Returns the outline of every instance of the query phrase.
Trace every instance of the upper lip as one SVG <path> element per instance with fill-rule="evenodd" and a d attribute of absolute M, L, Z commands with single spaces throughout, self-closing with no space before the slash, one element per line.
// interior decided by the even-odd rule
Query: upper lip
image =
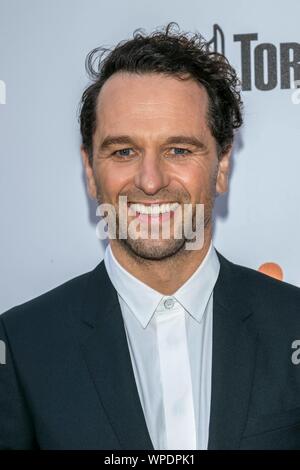
<path fill-rule="evenodd" d="M 146 202 L 140 201 L 131 201 L 127 203 L 130 204 L 137 204 L 150 205 L 155 204 L 159 205 L 164 204 L 170 204 L 177 203 L 177 201 L 144 201 Z"/>

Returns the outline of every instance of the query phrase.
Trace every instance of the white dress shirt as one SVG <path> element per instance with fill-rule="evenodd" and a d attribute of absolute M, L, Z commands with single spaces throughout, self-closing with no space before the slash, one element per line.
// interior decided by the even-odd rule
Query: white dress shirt
<path fill-rule="evenodd" d="M 123 268 L 113 255 L 110 245 L 107 246 L 104 257 L 104 261 L 107 272 L 117 292 L 121 310 L 136 383 L 148 430 L 154 449 L 162 450 L 195 449 L 207 449 L 209 432 L 211 389 L 213 305 L 213 290 L 219 273 L 220 265 L 215 249 L 211 243 L 205 258 L 193 274 L 173 295 L 165 296 L 139 280 Z"/>

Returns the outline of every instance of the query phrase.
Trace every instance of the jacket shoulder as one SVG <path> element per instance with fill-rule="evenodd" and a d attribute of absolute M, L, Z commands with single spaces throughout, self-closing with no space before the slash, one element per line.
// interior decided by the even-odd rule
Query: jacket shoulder
<path fill-rule="evenodd" d="M 233 262 L 224 257 L 224 256 L 217 251 L 221 265 L 224 269 L 224 271 L 231 271 L 233 275 L 243 286 L 254 287 L 262 291 L 273 291 L 282 294 L 294 295 L 299 298 L 300 294 L 300 288 L 294 285 L 284 281 L 282 281 L 267 275 L 256 270 Z"/>
<path fill-rule="evenodd" d="M 227 283 L 225 286 L 227 293 L 227 298 L 236 298 L 240 304 L 247 304 L 261 321 L 270 320 L 274 325 L 276 322 L 281 325 L 290 323 L 291 325 L 297 323 L 300 327 L 300 288 L 289 283 L 274 278 L 248 267 L 234 263 L 218 253 L 222 271 Z"/>
<path fill-rule="evenodd" d="M 23 323 L 33 323 L 43 321 L 45 324 L 48 321 L 62 320 L 63 313 L 70 310 L 77 311 L 84 301 L 86 289 L 90 278 L 95 270 L 84 273 L 73 278 L 38 296 L 19 305 L 17 305 L 2 313 L 0 317 L 4 324 L 18 324 L 21 328 Z"/>

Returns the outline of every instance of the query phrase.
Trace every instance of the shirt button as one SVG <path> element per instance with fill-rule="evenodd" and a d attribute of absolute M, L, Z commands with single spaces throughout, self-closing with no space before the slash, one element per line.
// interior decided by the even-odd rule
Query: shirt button
<path fill-rule="evenodd" d="M 175 302 L 174 302 L 173 298 L 169 298 L 164 301 L 164 305 L 166 309 L 170 309 L 173 308 Z"/>

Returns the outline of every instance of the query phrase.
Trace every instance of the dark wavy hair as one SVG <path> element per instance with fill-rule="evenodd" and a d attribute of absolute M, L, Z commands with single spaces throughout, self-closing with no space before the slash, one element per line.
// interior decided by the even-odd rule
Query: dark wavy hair
<path fill-rule="evenodd" d="M 96 110 L 97 98 L 104 83 L 114 74 L 120 71 L 139 74 L 152 73 L 160 73 L 182 79 L 192 78 L 205 87 L 209 98 L 209 103 L 207 120 L 209 128 L 217 143 L 219 159 L 233 142 L 234 130 L 240 127 L 243 121 L 242 112 L 243 105 L 240 94 L 240 82 L 234 69 L 224 55 L 209 50 L 207 42 L 200 33 L 180 33 L 178 23 L 170 22 L 163 29 L 155 31 L 148 35 L 140 29 L 134 31 L 132 39 L 120 41 L 113 49 L 102 47 L 95 48 L 86 57 L 86 70 L 92 82 L 85 90 L 81 98 L 79 119 L 83 147 L 88 153 L 90 161 L 92 161 L 93 150 L 92 141 L 96 126 Z"/>

